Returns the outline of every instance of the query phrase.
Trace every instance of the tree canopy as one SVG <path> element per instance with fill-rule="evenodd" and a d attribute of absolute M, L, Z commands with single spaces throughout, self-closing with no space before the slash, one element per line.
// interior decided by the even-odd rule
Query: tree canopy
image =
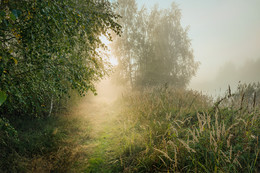
<path fill-rule="evenodd" d="M 55 99 L 57 104 L 61 98 L 69 96 L 68 92 L 72 89 L 77 90 L 82 96 L 89 90 L 95 92 L 95 88 L 93 82 L 104 76 L 107 72 L 103 62 L 103 58 L 99 55 L 97 49 L 105 46 L 100 39 L 100 35 L 104 35 L 111 39 L 108 31 L 113 31 L 118 35 L 120 31 L 120 26 L 117 22 L 118 15 L 113 12 L 113 8 L 110 2 L 106 0 L 102 1 L 92 0 L 15 0 L 17 1 L 1 0 L 0 6 L 0 92 L 7 96 L 6 102 L 0 107 L 1 114 L 27 114 L 31 115 L 44 114 L 49 109 L 51 100 Z"/>
<path fill-rule="evenodd" d="M 127 81 L 132 87 L 147 86 L 154 86 L 164 84 L 166 83 L 178 87 L 186 87 L 192 76 L 194 76 L 198 66 L 198 62 L 195 62 L 190 40 L 188 37 L 188 28 L 183 28 L 181 25 L 181 13 L 176 4 L 174 2 L 169 9 L 160 10 L 156 5 L 150 12 L 144 7 L 140 10 L 138 10 L 135 0 L 126 0 L 122 2 L 118 0 L 118 6 L 117 11 L 122 17 L 119 22 L 122 26 L 122 30 L 123 32 L 122 37 L 117 37 L 113 43 L 114 53 L 118 60 L 119 64 L 118 68 L 120 72 L 119 75 L 122 81 Z"/>

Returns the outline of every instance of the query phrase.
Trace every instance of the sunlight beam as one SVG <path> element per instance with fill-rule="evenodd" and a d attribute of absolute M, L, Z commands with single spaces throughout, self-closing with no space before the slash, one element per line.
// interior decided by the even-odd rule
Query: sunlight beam
<path fill-rule="evenodd" d="M 101 41 L 107 48 L 108 49 L 104 50 L 105 54 L 108 55 L 108 61 L 112 64 L 110 65 L 116 66 L 118 65 L 118 61 L 117 60 L 113 55 L 111 51 L 111 46 L 110 48 L 111 41 L 109 41 L 103 34 L 99 37 Z"/>

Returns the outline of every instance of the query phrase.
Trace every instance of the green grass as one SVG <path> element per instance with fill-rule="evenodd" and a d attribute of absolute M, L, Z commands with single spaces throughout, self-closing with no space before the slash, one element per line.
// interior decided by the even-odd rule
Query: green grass
<path fill-rule="evenodd" d="M 83 150 L 77 151 L 80 146 L 90 139 L 90 127 L 87 121 L 82 121 L 82 117 L 64 115 L 62 116 L 57 116 L 34 119 L 13 120 L 11 123 L 17 133 L 17 141 L 9 143 L 11 150 L 7 146 L 1 145 L 2 149 L 7 153 L 1 156 L 1 166 L 0 170 L 3 172 L 48 172 L 52 171 L 57 172 L 65 172 L 69 170 L 73 170 L 75 165 L 80 165 L 81 155 L 84 155 L 84 160 L 87 157 Z"/>
<path fill-rule="evenodd" d="M 112 105 L 95 102 L 90 102 L 83 106 L 79 106 L 75 112 L 64 115 L 33 119 L 16 119 L 8 121 L 4 119 L 0 122 L 1 132 L 1 151 L 4 151 L 0 158 L 2 172 L 84 172 L 91 173 L 102 172 L 106 173 L 125 172 L 250 172 L 259 172 L 260 158 L 259 160 L 260 142 L 259 138 L 260 130 L 260 121 L 259 102 L 251 106 L 252 102 L 247 102 L 236 95 L 223 98 L 218 102 L 213 102 L 211 98 L 197 92 L 170 88 L 155 88 L 139 92 L 128 93 Z"/>
<path fill-rule="evenodd" d="M 122 172 L 195 172 L 255 172 L 259 171 L 259 157 L 260 145 L 259 141 L 260 127 L 259 105 L 253 108 L 249 105 L 242 108 L 228 105 L 235 105 L 230 102 L 240 102 L 240 99 L 234 99 L 226 97 L 223 101 L 216 104 L 209 98 L 196 92 L 174 89 L 155 88 L 141 92 L 131 93 L 123 98 L 122 103 L 124 103 L 119 121 L 120 122 L 118 131 L 121 142 L 121 144 L 114 149 L 119 153 L 117 157 L 121 159 L 121 163 Z"/>

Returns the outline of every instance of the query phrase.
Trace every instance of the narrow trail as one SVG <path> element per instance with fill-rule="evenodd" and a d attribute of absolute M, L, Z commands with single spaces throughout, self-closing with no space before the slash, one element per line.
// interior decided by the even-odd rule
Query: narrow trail
<path fill-rule="evenodd" d="M 85 155 L 81 159 L 81 164 L 83 165 L 82 170 L 84 172 L 110 172 L 107 164 L 108 159 L 111 159 L 109 154 L 113 152 L 109 149 L 113 146 L 113 140 L 112 139 L 116 136 L 114 132 L 115 128 L 116 118 L 117 114 L 115 110 L 114 103 L 116 96 L 115 94 L 111 95 L 104 91 L 101 91 L 99 96 L 88 97 L 82 100 L 73 110 L 73 114 L 81 118 L 82 124 L 88 124 L 89 128 L 88 129 L 88 134 L 89 138 L 87 138 L 80 143 L 78 143 L 75 149 L 78 153 L 83 153 L 79 155 Z M 84 127 L 80 127 L 83 133 L 79 134 L 76 138 L 81 138 L 84 133 Z"/>
<path fill-rule="evenodd" d="M 111 121 L 111 113 L 113 112 L 111 109 L 111 103 L 104 102 L 96 100 L 90 100 L 92 101 L 85 100 L 87 101 L 84 101 L 77 106 L 77 114 L 87 119 L 89 122 L 92 128 L 92 135 L 94 136 L 100 133 L 109 121 Z"/>

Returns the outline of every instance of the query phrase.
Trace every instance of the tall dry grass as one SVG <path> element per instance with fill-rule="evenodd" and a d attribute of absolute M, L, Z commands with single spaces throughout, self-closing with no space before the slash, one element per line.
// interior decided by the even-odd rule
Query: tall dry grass
<path fill-rule="evenodd" d="M 153 88 L 141 92 L 137 92 L 124 95 L 121 101 L 123 105 L 118 122 L 119 126 L 117 142 L 115 149 L 117 156 L 114 167 L 120 167 L 122 172 L 224 172 L 255 172 L 260 171 L 259 166 L 259 153 L 260 149 L 259 138 L 260 130 L 259 103 L 254 103 L 254 109 L 248 107 L 232 106 L 235 104 L 228 104 L 234 95 L 229 92 L 226 96 L 214 103 L 211 98 L 195 91 L 169 88 Z M 234 102 L 241 102 L 241 98 L 231 100 Z M 241 106 L 241 103 L 236 104 Z"/>

